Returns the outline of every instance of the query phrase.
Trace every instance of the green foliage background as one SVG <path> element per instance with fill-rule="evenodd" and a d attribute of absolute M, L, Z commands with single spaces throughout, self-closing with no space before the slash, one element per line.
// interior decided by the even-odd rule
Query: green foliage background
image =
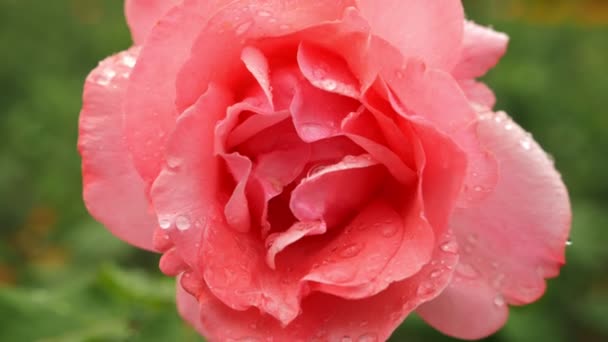
<path fill-rule="evenodd" d="M 177 316 L 174 305 L 174 282 L 161 275 L 157 268 L 158 257 L 135 249 L 117 240 L 88 216 L 81 201 L 80 162 L 76 151 L 77 123 L 83 79 L 103 57 L 129 47 L 130 39 L 122 15 L 122 0 L 0 0 L 0 341 L 30 342 L 113 341 L 202 341 Z M 572 1 L 531 1 L 530 13 L 522 1 L 467 0 L 465 4 L 470 17 L 481 23 L 490 24 L 512 36 L 509 52 L 498 68 L 485 77 L 499 97 L 498 108 L 507 110 L 518 122 L 528 129 L 555 159 L 571 192 L 574 207 L 573 246 L 568 248 L 568 263 L 558 279 L 550 281 L 546 296 L 534 305 L 513 309 L 508 326 L 486 341 L 521 342 L 546 340 L 555 342 L 608 340 L 608 159 L 608 29 L 606 8 L 601 1 L 578 1 L 591 6 L 559 17 L 543 17 L 542 6 L 576 3 Z M 393 337 L 393 341 L 450 341 L 412 316 Z M 590 16 L 574 17 L 586 12 Z"/>

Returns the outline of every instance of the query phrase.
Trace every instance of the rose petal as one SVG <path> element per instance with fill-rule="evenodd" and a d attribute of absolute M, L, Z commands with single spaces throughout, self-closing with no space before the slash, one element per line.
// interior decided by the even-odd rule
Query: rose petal
<path fill-rule="evenodd" d="M 135 167 L 147 185 L 151 185 L 163 166 L 165 151 L 169 135 L 174 129 L 179 112 L 175 108 L 175 78 L 178 71 L 190 55 L 190 50 L 196 35 L 204 25 L 206 16 L 219 1 L 186 1 L 169 10 L 154 27 L 147 37 L 129 84 L 125 105 L 125 130 L 128 144 Z"/>
<path fill-rule="evenodd" d="M 298 48 L 297 59 L 300 70 L 304 76 L 311 84 L 319 89 L 329 92 L 357 99 L 359 98 L 359 85 L 357 80 L 349 69 L 344 60 L 331 52 L 307 43 L 301 43 Z"/>
<path fill-rule="evenodd" d="M 403 280 L 419 271 L 431 259 L 434 243 L 434 234 L 432 228 L 420 214 L 420 204 L 417 200 L 402 213 L 397 212 L 383 201 L 377 200 L 366 207 L 350 222 L 342 233 L 325 248 L 311 257 L 318 262 L 304 279 L 311 282 L 311 289 L 347 298 L 358 299 L 372 296 L 386 289 L 391 283 Z"/>
<path fill-rule="evenodd" d="M 465 207 L 482 200 L 488 193 L 474 190 L 480 188 L 491 190 L 497 182 L 497 170 L 496 162 L 490 154 L 480 144 L 477 136 L 476 123 L 477 115 L 456 81 L 447 73 L 434 69 L 427 69 L 421 64 L 417 62 L 410 62 L 404 70 L 398 71 L 386 82 L 393 91 L 389 94 L 392 106 L 406 118 L 423 118 L 430 121 L 437 129 L 446 134 L 467 154 L 468 165 L 464 188 L 459 199 L 459 206 Z M 404 108 L 408 112 L 413 114 L 402 113 Z"/>
<path fill-rule="evenodd" d="M 460 80 L 458 83 L 468 99 L 476 105 L 484 107 L 488 109 L 492 109 L 496 103 L 496 99 L 494 93 L 488 86 L 483 83 L 472 80 Z"/>
<path fill-rule="evenodd" d="M 360 111 L 351 114 L 342 121 L 341 126 L 346 136 L 366 151 L 376 160 L 385 166 L 394 178 L 403 184 L 411 184 L 416 178 L 416 173 L 405 164 L 392 150 L 377 140 L 384 140 L 384 136 L 379 138 L 377 136 L 379 130 L 378 125 L 373 116 L 368 112 Z"/>
<path fill-rule="evenodd" d="M 357 110 L 360 105 L 357 101 L 347 97 L 330 93 L 316 88 L 307 82 L 301 82 L 297 89 L 290 107 L 294 125 L 298 134 L 304 142 L 312 142 L 328 138 L 339 134 L 341 121 L 350 113 Z"/>
<path fill-rule="evenodd" d="M 266 261 L 270 268 L 276 269 L 275 256 L 290 245 L 307 236 L 318 235 L 322 235 L 327 231 L 327 227 L 325 223 L 318 221 L 315 222 L 310 222 L 306 223 L 302 222 L 298 222 L 294 224 L 285 232 L 272 234 L 267 238 L 267 245 L 270 245 L 266 258 Z"/>
<path fill-rule="evenodd" d="M 368 21 L 373 33 L 396 47 L 405 58 L 418 58 L 423 60 L 427 65 L 445 70 L 449 70 L 455 65 L 460 51 L 463 32 L 463 25 L 464 15 L 461 1 L 430 1 L 408 0 L 387 0 L 383 1 L 371 0 L 357 0 L 358 6 L 362 14 Z"/>
<path fill-rule="evenodd" d="M 372 194 L 377 191 L 386 173 L 385 169 L 368 155 L 360 156 L 346 156 L 341 162 L 315 170 L 298 185 L 291 193 L 290 208 L 295 217 L 302 222 L 320 220 L 327 223 L 330 228 L 341 222 L 356 209 L 366 203 Z"/>
<path fill-rule="evenodd" d="M 545 290 L 545 278 L 556 276 L 564 260 L 564 251 L 569 232 L 571 214 L 567 191 L 561 179 L 546 154 L 527 133 L 514 123 L 503 113 L 485 115 L 479 126 L 479 136 L 484 145 L 495 155 L 500 167 L 500 177 L 496 188 L 476 207 L 458 209 L 450 222 L 453 230 L 464 250 L 461 262 L 464 272 L 456 277 L 469 279 L 455 289 L 456 293 L 446 293 L 446 299 L 424 311 L 423 317 L 432 325 L 445 333 L 462 338 L 480 338 L 496 331 L 504 322 L 506 309 L 495 308 L 506 303 L 518 305 L 529 303 L 538 299 Z M 466 316 L 450 316 L 449 321 L 440 310 L 446 301 L 451 301 L 452 305 L 466 305 L 472 311 Z M 451 312 L 464 312 L 465 308 L 454 306 Z M 456 303 L 452 298 L 457 295 L 467 295 Z M 472 320 L 481 323 L 471 326 L 467 322 Z M 491 311 L 493 319 L 486 319 Z"/>
<path fill-rule="evenodd" d="M 282 327 L 276 320 L 253 309 L 237 312 L 224 305 L 207 290 L 199 297 L 200 303 L 178 286 L 177 301 L 180 314 L 202 334 L 211 340 L 263 340 L 272 335 L 276 341 L 305 341 L 314 340 L 339 341 L 349 339 L 363 341 L 385 341 L 401 323 L 409 313 L 421 303 L 433 298 L 443 290 L 450 280 L 451 274 L 450 270 L 457 261 L 457 253 L 441 251 L 440 246 L 451 242 L 451 237 L 447 236 L 440 240 L 433 257 L 433 262 L 427 265 L 413 277 L 392 285 L 386 290 L 375 296 L 359 300 L 348 300 L 320 293 L 313 293 L 303 301 L 302 312 L 297 319 L 286 327 Z"/>
<path fill-rule="evenodd" d="M 191 105 L 205 89 L 211 81 L 229 85 L 237 83 L 243 71 L 236 67 L 240 53 L 247 42 L 260 38 L 266 38 L 286 35 L 328 21 L 337 19 L 350 1 L 344 0 L 303 0 L 296 3 L 279 0 L 272 0 L 261 2 L 254 2 L 247 0 L 234 0 L 215 13 L 203 30 L 198 31 L 199 35 L 192 47 L 189 61 L 182 67 L 176 83 L 178 97 L 176 102 L 178 109 L 184 109 Z"/>
<path fill-rule="evenodd" d="M 263 53 L 256 47 L 246 46 L 241 53 L 241 59 L 245 64 L 250 73 L 254 76 L 267 98 L 272 109 L 273 103 L 273 97 L 270 85 L 269 65 Z"/>
<path fill-rule="evenodd" d="M 223 218 L 222 195 L 220 177 L 220 160 L 213 152 L 213 134 L 217 120 L 223 116 L 228 105 L 232 100 L 231 94 L 226 90 L 212 85 L 195 105 L 178 118 L 176 128 L 170 139 L 167 151 L 167 162 L 152 187 L 150 195 L 162 228 L 168 229 L 169 236 L 182 258 L 194 272 L 199 270 L 201 260 L 199 256 L 200 242 L 206 227 L 219 217 Z"/>
<path fill-rule="evenodd" d="M 251 224 L 251 219 L 246 192 L 246 188 L 252 169 L 252 163 L 250 159 L 237 153 L 222 155 L 237 184 L 236 185 L 233 192 L 224 209 L 224 213 L 228 224 L 238 232 L 245 232 L 249 231 Z"/>
<path fill-rule="evenodd" d="M 158 21 L 169 9 L 182 1 L 183 0 L 125 0 L 125 13 L 128 25 L 131 31 L 131 34 L 136 45 L 142 44 L 152 28 Z"/>
<path fill-rule="evenodd" d="M 87 77 L 83 99 L 83 108 L 80 114 L 78 147 L 82 158 L 84 200 L 89 212 L 118 237 L 136 246 L 146 249 L 153 250 L 152 240 L 154 231 L 158 226 L 155 216 L 150 211 L 144 183 L 133 166 L 127 150 L 122 128 L 123 122 L 123 104 L 130 73 L 138 57 L 139 49 L 134 48 L 105 60 Z"/>
<path fill-rule="evenodd" d="M 458 79 L 472 79 L 482 76 L 497 64 L 499 60 L 506 52 L 508 41 L 508 36 L 504 34 L 485 27 L 480 26 L 470 21 L 466 21 L 464 28 L 463 46 L 459 62 L 452 71 L 452 75 Z"/>

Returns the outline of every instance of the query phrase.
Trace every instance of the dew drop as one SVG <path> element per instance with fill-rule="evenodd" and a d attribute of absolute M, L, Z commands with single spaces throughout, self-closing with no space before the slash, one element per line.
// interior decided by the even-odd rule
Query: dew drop
<path fill-rule="evenodd" d="M 351 342 L 354 340 L 349 336 L 343 336 L 340 340 L 340 342 Z"/>
<path fill-rule="evenodd" d="M 456 242 L 452 240 L 444 243 L 440 246 L 441 250 L 448 253 L 456 253 L 458 250 L 458 246 Z"/>
<path fill-rule="evenodd" d="M 333 80 L 329 79 L 328 79 L 321 81 L 321 87 L 326 90 L 332 92 L 330 91 L 334 91 L 337 87 L 337 82 Z"/>
<path fill-rule="evenodd" d="M 492 286 L 497 289 L 498 289 L 502 288 L 505 278 L 505 274 L 499 273 L 494 278 L 492 282 Z"/>
<path fill-rule="evenodd" d="M 400 70 L 399 70 L 395 72 L 395 76 L 399 79 L 403 79 L 404 77 L 404 73 Z"/>
<path fill-rule="evenodd" d="M 477 278 L 479 274 L 477 270 L 471 265 L 466 263 L 459 263 L 457 267 L 456 272 L 461 276 L 465 278 L 471 278 L 469 279 Z"/>
<path fill-rule="evenodd" d="M 378 338 L 376 334 L 374 333 L 365 333 L 357 338 L 357 342 L 377 342 L 378 340 Z"/>
<path fill-rule="evenodd" d="M 344 247 L 339 251 L 339 255 L 343 258 L 351 258 L 356 256 L 360 253 L 363 248 L 362 244 L 357 243 L 353 243 L 355 244 L 351 244 Z"/>
<path fill-rule="evenodd" d="M 530 139 L 527 138 L 520 141 L 520 143 L 521 147 L 526 150 L 530 150 L 531 148 L 531 143 Z"/>
<path fill-rule="evenodd" d="M 381 228 L 381 233 L 385 238 L 389 238 L 394 236 L 396 235 L 398 231 L 398 227 L 394 224 L 391 224 L 390 222 L 388 223 L 383 225 L 382 230 Z"/>
<path fill-rule="evenodd" d="M 190 228 L 191 224 L 189 219 L 185 216 L 178 216 L 176 219 L 176 226 L 180 231 L 184 231 Z"/>
<path fill-rule="evenodd" d="M 181 160 L 178 158 L 169 156 L 166 161 L 167 165 L 170 169 L 177 169 L 181 164 Z"/>
<path fill-rule="evenodd" d="M 442 273 L 442 271 L 440 270 L 436 270 L 430 273 L 430 278 L 435 278 L 439 277 Z"/>
<path fill-rule="evenodd" d="M 257 12 L 257 15 L 261 17 L 270 17 L 272 14 L 270 12 L 263 10 L 261 10 Z"/>
<path fill-rule="evenodd" d="M 236 35 L 241 35 L 248 31 L 251 26 L 252 26 L 252 22 L 251 21 L 247 21 L 237 26 L 235 31 Z"/>
<path fill-rule="evenodd" d="M 498 306 L 496 307 L 501 307 L 505 305 L 505 301 L 503 296 L 499 294 L 499 295 L 496 296 L 493 301 L 494 305 Z"/>
<path fill-rule="evenodd" d="M 132 68 L 134 67 L 136 63 L 136 59 L 132 56 L 128 55 L 124 55 L 122 58 L 122 64 L 126 66 Z"/>
<path fill-rule="evenodd" d="M 279 27 L 280 30 L 286 30 L 290 29 L 290 25 L 286 24 L 281 24 Z"/>
<path fill-rule="evenodd" d="M 96 83 L 102 86 L 106 86 L 109 85 L 117 74 L 115 70 L 109 69 L 104 69 L 101 74 L 99 78 L 98 77 Z"/>
<path fill-rule="evenodd" d="M 573 242 L 569 237 L 568 240 L 567 240 L 565 245 L 568 246 L 572 246 L 573 244 Z"/>
<path fill-rule="evenodd" d="M 170 228 L 172 224 L 171 220 L 166 218 L 163 218 L 159 219 L 158 223 L 160 227 L 160 228 L 165 230 Z"/>
<path fill-rule="evenodd" d="M 326 276 L 329 280 L 333 282 L 340 283 L 346 282 L 352 279 L 354 275 L 352 271 L 344 269 L 333 269 L 326 274 Z"/>
<path fill-rule="evenodd" d="M 434 286 L 431 283 L 427 282 L 423 282 L 418 286 L 417 293 L 419 296 L 424 297 L 432 294 L 435 290 Z"/>

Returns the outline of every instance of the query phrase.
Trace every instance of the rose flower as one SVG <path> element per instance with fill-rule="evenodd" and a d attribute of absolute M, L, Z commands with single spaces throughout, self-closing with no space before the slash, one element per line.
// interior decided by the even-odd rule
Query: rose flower
<path fill-rule="evenodd" d="M 506 49 L 507 36 L 465 20 L 460 0 L 392 0 L 126 0 L 126 15 L 135 42 L 132 48 L 102 62 L 87 78 L 80 121 L 79 149 L 83 159 L 84 199 L 91 214 L 120 238 L 136 246 L 161 253 L 160 268 L 166 275 L 178 277 L 177 301 L 180 314 L 210 341 L 384 341 L 414 311 L 435 328 L 452 336 L 471 340 L 489 335 L 506 323 L 509 305 L 523 305 L 537 300 L 545 291 L 545 279 L 556 276 L 563 262 L 571 215 L 567 191 L 550 158 L 529 135 L 504 113 L 493 111 L 494 95 L 485 85 L 474 80 L 495 65 Z"/>

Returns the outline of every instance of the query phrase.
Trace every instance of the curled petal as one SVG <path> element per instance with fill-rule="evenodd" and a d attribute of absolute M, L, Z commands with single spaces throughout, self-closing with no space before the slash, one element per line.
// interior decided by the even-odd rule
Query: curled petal
<path fill-rule="evenodd" d="M 135 48 L 104 60 L 88 77 L 84 87 L 83 108 L 80 114 L 78 147 L 82 157 L 84 199 L 89 212 L 118 237 L 136 246 L 153 251 L 153 232 L 158 226 L 155 216 L 149 209 L 145 185 L 131 162 L 122 128 L 123 124 L 123 106 L 130 73 L 138 57 L 139 50 Z"/>
<path fill-rule="evenodd" d="M 126 17 L 134 42 L 138 45 L 142 44 L 152 28 L 158 21 L 169 9 L 182 1 L 183 0 L 125 0 L 125 9 Z"/>
<path fill-rule="evenodd" d="M 291 192 L 290 207 L 295 217 L 301 221 L 311 221 L 320 220 L 327 223 L 331 227 L 339 223 L 360 206 L 366 203 L 378 188 L 386 174 L 386 170 L 368 155 L 361 156 L 346 156 L 340 163 L 317 168 Z"/>
<path fill-rule="evenodd" d="M 357 2 L 363 16 L 368 20 L 372 33 L 392 44 L 406 58 L 418 58 L 424 61 L 427 65 L 445 70 L 449 70 L 455 65 L 461 45 L 464 15 L 461 1 L 430 1 L 408 0 L 387 0 L 383 1 L 371 0 L 358 0 Z"/>
<path fill-rule="evenodd" d="M 486 113 L 478 126 L 481 142 L 495 155 L 500 167 L 500 177 L 495 189 L 476 207 L 456 209 L 450 224 L 463 250 L 460 269 L 455 276 L 455 280 L 464 279 L 453 292 L 446 292 L 446 299 L 437 298 L 441 302 L 423 311 L 423 317 L 436 328 L 450 335 L 465 338 L 480 338 L 496 331 L 504 323 L 506 307 L 498 310 L 497 306 L 526 304 L 538 299 L 545 290 L 545 278 L 555 277 L 564 261 L 565 246 L 569 233 L 571 214 L 567 191 L 561 179 L 547 155 L 530 136 L 503 113 L 494 114 Z M 470 312 L 467 316 L 452 316 L 448 323 L 441 310 L 449 300 L 453 307 L 451 312 Z M 464 321 L 477 320 L 480 324 L 470 326 Z M 448 298 L 463 296 L 457 301 Z M 476 328 L 464 331 L 462 327 Z"/>
<path fill-rule="evenodd" d="M 497 64 L 499 60 L 506 52 L 508 41 L 508 36 L 504 34 L 485 27 L 480 26 L 467 20 L 464 27 L 463 47 L 460 58 L 452 73 L 456 79 L 472 79 L 482 76 L 489 70 Z"/>

